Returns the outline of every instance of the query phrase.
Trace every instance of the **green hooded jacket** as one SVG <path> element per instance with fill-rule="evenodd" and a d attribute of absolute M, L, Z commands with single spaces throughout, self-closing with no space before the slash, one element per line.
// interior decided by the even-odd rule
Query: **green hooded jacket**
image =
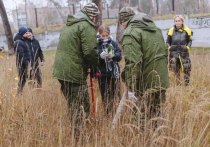
<path fill-rule="evenodd" d="M 96 67 L 98 64 L 98 52 L 97 47 L 96 32 L 94 23 L 92 22 L 86 14 L 82 12 L 79 12 L 73 16 L 68 16 L 66 25 L 62 31 L 60 35 L 59 42 L 56 53 L 55 58 L 53 74 L 54 77 L 60 80 L 68 81 L 69 82 L 82 84 L 86 83 L 87 73 L 88 68 L 91 66 Z"/>
<path fill-rule="evenodd" d="M 125 57 L 125 74 L 126 82 L 128 86 L 130 91 L 135 91 L 139 94 L 143 94 L 146 90 L 154 90 L 156 91 L 162 89 L 166 89 L 169 85 L 168 73 L 167 62 L 168 52 L 166 47 L 164 41 L 161 31 L 147 15 L 143 13 L 139 13 L 141 14 L 135 15 L 131 18 L 125 31 L 121 42 L 123 49 Z"/>

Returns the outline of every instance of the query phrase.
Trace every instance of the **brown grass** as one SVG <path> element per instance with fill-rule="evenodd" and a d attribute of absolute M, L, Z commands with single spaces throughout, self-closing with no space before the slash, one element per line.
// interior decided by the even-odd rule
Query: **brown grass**
<path fill-rule="evenodd" d="M 158 119 L 161 125 L 160 125 L 155 132 L 148 127 L 143 131 L 141 129 L 139 123 L 133 121 L 131 113 L 127 111 L 118 125 L 115 130 L 111 130 L 111 125 L 112 119 L 100 116 L 95 124 L 92 122 L 85 127 L 82 138 L 83 142 L 79 142 L 76 146 L 99 147 L 99 146 L 108 147 L 112 146 L 119 147 L 123 146 L 130 147 L 147 147 L 152 146 L 177 147 L 186 147 L 190 146 L 195 147 L 206 147 L 210 146 L 210 71 L 210 54 L 207 52 L 198 54 L 193 52 L 191 54 L 193 66 L 191 80 L 191 85 L 187 87 L 181 86 L 175 86 L 172 72 L 170 74 L 171 86 L 167 92 L 167 99 L 164 111 L 164 117 Z M 17 75 L 15 64 L 15 56 L 10 56 L 0 55 L 0 127 L 0 146 L 4 147 L 11 146 L 28 146 L 32 147 L 39 146 L 43 147 L 64 146 L 75 146 L 72 131 L 71 129 L 72 125 L 69 121 L 67 111 L 66 101 L 60 92 L 59 88 L 59 84 L 56 80 L 52 78 L 52 67 L 54 60 L 54 52 L 46 52 L 45 56 L 46 60 L 45 64 L 41 67 L 43 75 L 43 89 L 31 89 L 27 84 L 24 90 L 23 95 L 18 97 L 16 96 L 17 80 L 15 79 Z"/>

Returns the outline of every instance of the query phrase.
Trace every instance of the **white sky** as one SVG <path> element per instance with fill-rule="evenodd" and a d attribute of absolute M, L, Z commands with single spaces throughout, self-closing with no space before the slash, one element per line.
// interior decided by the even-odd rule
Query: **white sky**
<path fill-rule="evenodd" d="M 12 10 L 15 10 L 17 6 L 21 4 L 24 5 L 25 5 L 25 1 L 27 2 L 31 1 L 29 2 L 34 2 L 32 3 L 36 6 L 35 7 L 39 8 L 40 7 L 46 7 L 48 2 L 47 0 L 3 0 L 4 5 L 9 19 L 11 21 L 13 21 L 13 19 L 11 15 L 12 15 Z M 64 6 L 67 5 L 66 2 L 68 0 L 54 0 L 56 1 L 60 3 L 60 4 Z"/>
<path fill-rule="evenodd" d="M 25 4 L 25 1 L 27 2 L 31 1 L 29 2 L 33 2 L 36 7 L 43 7 L 47 6 L 47 2 L 49 1 L 46 0 L 3 0 L 4 6 L 5 4 L 6 11 L 10 11 L 15 9 L 17 5 L 21 4 Z M 60 3 L 60 4 L 65 6 L 66 5 L 66 1 L 68 0 L 54 0 L 56 1 Z"/>
<path fill-rule="evenodd" d="M 22 1 L 24 0 L 3 0 L 3 1 L 6 11 L 10 11 L 16 8 L 16 5 L 18 5 L 25 2 Z"/>

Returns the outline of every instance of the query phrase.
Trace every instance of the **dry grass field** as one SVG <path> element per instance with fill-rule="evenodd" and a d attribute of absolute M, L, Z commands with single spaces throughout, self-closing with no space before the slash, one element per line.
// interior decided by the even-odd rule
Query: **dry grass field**
<path fill-rule="evenodd" d="M 55 51 L 45 52 L 45 65 L 41 67 L 43 76 L 43 89 L 31 89 L 27 82 L 22 96 L 16 96 L 17 84 L 17 73 L 15 65 L 15 57 L 0 54 L 0 147 L 7 147 L 68 147 L 74 146 L 101 147 L 186 147 L 210 147 L 210 52 L 201 49 L 191 52 L 192 66 L 191 84 L 187 87 L 183 86 L 176 86 L 174 82 L 173 74 L 170 72 L 170 81 L 171 85 L 167 92 L 167 96 L 163 118 L 158 118 L 161 122 L 161 124 L 155 131 L 150 129 L 141 130 L 139 125 L 132 121 L 130 113 L 125 113 L 122 120 L 115 129 L 111 129 L 112 122 L 112 118 L 105 118 L 101 117 L 96 123 L 89 123 L 82 131 L 83 136 L 82 141 L 75 144 L 74 138 L 71 130 L 72 126 L 68 118 L 67 107 L 65 98 L 61 95 L 59 84 L 52 76 L 52 69 Z"/>

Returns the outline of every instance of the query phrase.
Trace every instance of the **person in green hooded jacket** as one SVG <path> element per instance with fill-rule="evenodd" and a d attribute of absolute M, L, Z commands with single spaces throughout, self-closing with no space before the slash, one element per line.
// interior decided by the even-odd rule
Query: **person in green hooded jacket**
<path fill-rule="evenodd" d="M 60 82 L 61 86 L 61 90 L 67 100 L 70 113 L 70 118 L 76 125 L 80 126 L 79 118 L 76 118 L 83 112 L 85 112 L 86 118 L 89 114 L 90 110 L 90 105 L 87 86 L 86 81 L 89 67 L 97 67 L 98 63 L 98 55 L 97 44 L 95 22 L 96 24 L 96 19 L 99 13 L 99 10 L 95 3 L 88 3 L 77 13 L 73 16 L 70 15 L 68 16 L 66 25 L 62 31 L 60 35 L 59 41 L 55 57 L 53 76 Z"/>
<path fill-rule="evenodd" d="M 119 15 L 119 22 L 125 30 L 122 38 L 121 43 L 124 52 L 125 60 L 125 67 L 121 75 L 123 80 L 124 80 L 128 89 L 128 97 L 137 100 L 140 104 L 145 103 L 148 109 L 144 108 L 143 111 L 148 115 L 146 115 L 148 119 L 155 117 L 160 115 L 160 109 L 165 100 L 165 94 L 166 90 L 169 85 L 167 62 L 168 52 L 166 47 L 164 41 L 161 30 L 157 27 L 151 18 L 147 15 L 143 13 L 140 13 L 136 15 L 132 8 L 128 7 L 125 7 L 120 10 Z"/>

